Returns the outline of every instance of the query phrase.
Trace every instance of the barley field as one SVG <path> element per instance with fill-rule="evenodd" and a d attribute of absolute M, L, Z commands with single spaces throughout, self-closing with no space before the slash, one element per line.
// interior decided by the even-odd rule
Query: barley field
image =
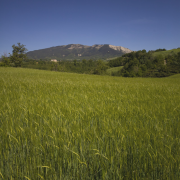
<path fill-rule="evenodd" d="M 127 78 L 55 72 L 17 68 L 0 68 L 0 179 L 7 180 L 74 180 L 78 179 L 87 180 L 142 180 L 176 180 L 180 179 L 180 74 L 166 78 Z"/>

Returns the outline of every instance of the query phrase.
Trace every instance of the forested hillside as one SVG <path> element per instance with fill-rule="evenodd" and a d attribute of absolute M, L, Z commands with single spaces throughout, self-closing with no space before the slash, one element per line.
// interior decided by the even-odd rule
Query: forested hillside
<path fill-rule="evenodd" d="M 124 56 L 109 61 L 108 64 L 111 67 L 123 66 L 123 68 L 117 72 L 112 75 L 130 77 L 164 77 L 179 73 L 180 73 L 180 49 L 178 48 L 179 49 L 167 51 L 167 53 L 165 49 L 160 49 L 153 51 L 146 52 L 146 50 L 136 51 L 138 52 L 133 52 L 123 55 Z"/>

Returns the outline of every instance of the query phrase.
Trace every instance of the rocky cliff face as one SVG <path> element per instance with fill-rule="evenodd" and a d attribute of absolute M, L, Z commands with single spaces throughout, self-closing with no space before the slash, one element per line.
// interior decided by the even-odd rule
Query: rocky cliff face
<path fill-rule="evenodd" d="M 83 45 L 79 44 L 70 44 L 68 45 L 58 46 L 49 48 L 32 51 L 28 52 L 27 55 L 29 58 L 36 59 L 54 59 L 61 60 L 86 59 L 104 59 L 116 57 L 123 55 L 123 54 L 133 52 L 127 48 L 121 46 L 107 45 L 109 44 L 100 45 L 96 44 L 92 46 Z"/>
<path fill-rule="evenodd" d="M 124 52 L 125 53 L 129 53 L 133 51 L 129 49 L 124 47 L 120 46 L 109 45 L 109 47 L 115 50 Z"/>

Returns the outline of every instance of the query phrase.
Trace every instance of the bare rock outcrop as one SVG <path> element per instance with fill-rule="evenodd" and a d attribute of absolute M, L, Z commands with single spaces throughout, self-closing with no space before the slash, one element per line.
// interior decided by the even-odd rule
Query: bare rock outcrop
<path fill-rule="evenodd" d="M 133 51 L 129 49 L 124 47 L 120 46 L 109 45 L 109 47 L 115 50 L 124 52 L 125 53 L 129 53 Z"/>

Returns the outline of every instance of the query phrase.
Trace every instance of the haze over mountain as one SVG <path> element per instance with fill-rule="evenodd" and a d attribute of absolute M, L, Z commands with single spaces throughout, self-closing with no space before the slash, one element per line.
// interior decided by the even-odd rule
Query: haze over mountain
<path fill-rule="evenodd" d="M 80 59 L 78 60 L 87 59 L 104 59 L 111 58 L 123 55 L 123 54 L 133 52 L 129 49 L 121 46 L 115 46 L 107 44 L 100 45 L 96 44 L 92 46 L 83 45 L 79 44 L 68 44 L 70 45 L 65 45 L 53 47 L 32 51 L 27 52 L 27 57 L 33 59 L 52 59 L 63 60 L 67 60 Z"/>

